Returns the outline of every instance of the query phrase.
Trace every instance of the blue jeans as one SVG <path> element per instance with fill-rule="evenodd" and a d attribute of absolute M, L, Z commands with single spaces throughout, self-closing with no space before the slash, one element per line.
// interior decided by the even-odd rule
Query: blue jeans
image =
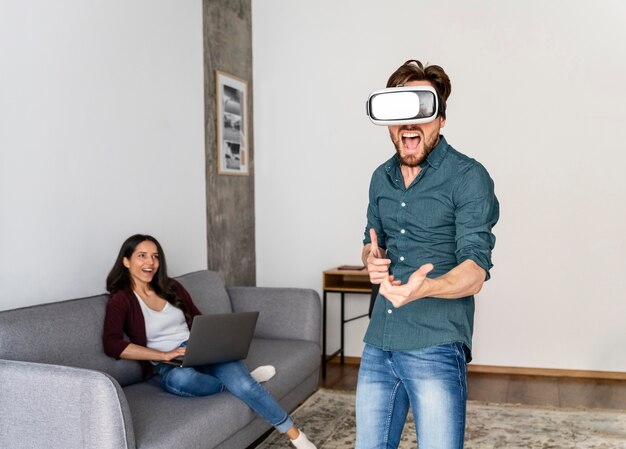
<path fill-rule="evenodd" d="M 463 449 L 467 393 L 466 382 L 466 361 L 462 343 L 452 343 L 406 352 L 388 352 L 369 345 L 365 346 L 358 376 L 356 406 L 356 422 L 357 426 L 356 449 L 385 449 L 398 447 L 409 406 L 413 412 L 419 449 Z"/>
<path fill-rule="evenodd" d="M 264 419 L 276 428 L 279 432 L 284 433 L 294 425 L 293 420 L 287 413 L 263 387 L 251 377 L 249 371 L 242 361 L 234 361 L 190 368 L 184 368 L 161 363 L 157 363 L 157 370 L 161 377 L 161 385 L 164 390 L 175 395 L 186 397 L 192 397 L 207 396 L 227 390 L 245 403 Z"/>

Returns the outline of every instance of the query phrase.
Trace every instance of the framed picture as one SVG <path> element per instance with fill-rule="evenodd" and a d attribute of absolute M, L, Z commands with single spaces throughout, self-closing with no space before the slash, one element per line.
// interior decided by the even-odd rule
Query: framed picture
<path fill-rule="evenodd" d="M 247 82 L 224 72 L 216 71 L 217 128 L 218 168 L 218 174 L 231 175 L 249 175 L 249 168 L 248 130 L 247 121 Z"/>

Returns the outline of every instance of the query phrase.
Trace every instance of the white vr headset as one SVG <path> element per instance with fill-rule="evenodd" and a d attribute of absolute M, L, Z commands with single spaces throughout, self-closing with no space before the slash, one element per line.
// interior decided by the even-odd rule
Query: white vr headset
<path fill-rule="evenodd" d="M 429 86 L 409 86 L 405 87 L 386 88 L 371 93 L 366 103 L 366 111 L 368 116 L 373 123 L 379 125 L 398 125 L 428 123 L 433 121 L 437 118 L 439 111 L 439 100 L 435 89 Z"/>

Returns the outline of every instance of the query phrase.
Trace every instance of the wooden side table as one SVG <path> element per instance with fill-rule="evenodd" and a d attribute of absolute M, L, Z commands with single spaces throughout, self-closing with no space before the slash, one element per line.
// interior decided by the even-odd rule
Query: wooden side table
<path fill-rule="evenodd" d="M 372 286 L 369 280 L 369 276 L 368 272 L 365 268 L 359 269 L 340 269 L 340 267 L 336 267 L 323 272 L 323 322 L 322 373 L 322 377 L 326 378 L 326 364 L 339 354 L 342 365 L 344 362 L 344 345 L 345 333 L 344 331 L 345 323 L 368 316 L 368 313 L 347 319 L 345 319 L 345 294 L 365 294 L 369 296 L 371 293 Z M 327 356 L 327 339 L 326 335 L 327 317 L 327 293 L 340 293 L 341 303 L 341 328 L 340 349 Z"/>

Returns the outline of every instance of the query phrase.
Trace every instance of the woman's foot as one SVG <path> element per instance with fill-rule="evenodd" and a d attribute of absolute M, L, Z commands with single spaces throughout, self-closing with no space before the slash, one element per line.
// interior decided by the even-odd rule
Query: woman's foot
<path fill-rule="evenodd" d="M 270 365 L 264 365 L 257 368 L 250 372 L 253 379 L 259 383 L 266 382 L 272 378 L 276 374 L 276 370 L 274 366 Z"/>
<path fill-rule="evenodd" d="M 293 439 L 290 440 L 292 444 L 297 448 L 295 449 L 316 449 L 316 447 L 313 443 L 309 441 L 306 435 L 301 431 L 299 431 L 299 434 L 297 438 Z"/>

